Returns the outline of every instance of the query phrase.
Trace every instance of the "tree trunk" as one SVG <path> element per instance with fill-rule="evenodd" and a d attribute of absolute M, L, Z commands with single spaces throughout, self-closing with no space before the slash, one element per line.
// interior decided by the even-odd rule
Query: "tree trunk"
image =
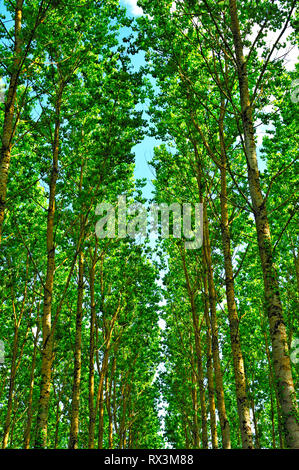
<path fill-rule="evenodd" d="M 69 448 L 74 449 L 78 448 L 79 415 L 80 393 L 81 369 L 81 354 L 82 332 L 83 301 L 84 289 L 84 264 L 82 250 L 79 255 L 79 261 L 78 259 L 79 267 L 78 288 L 77 309 L 76 322 L 75 345 L 74 375 L 72 399 L 71 421 L 70 432 Z"/>
<path fill-rule="evenodd" d="M 24 443 L 23 447 L 26 449 L 30 449 L 30 439 L 32 420 L 32 402 L 33 396 L 34 378 L 36 361 L 38 336 L 40 331 L 39 327 L 37 327 L 36 334 L 34 340 L 34 347 L 32 360 L 30 378 L 30 382 L 28 398 L 28 404 L 27 421 L 25 430 L 24 435 Z M 39 303 L 38 308 L 37 323 L 39 320 L 39 311 L 40 305 Z"/>
<path fill-rule="evenodd" d="M 39 406 L 37 425 L 37 434 L 35 444 L 35 448 L 45 448 L 47 444 L 47 431 L 48 411 L 50 396 L 53 347 L 53 333 L 51 323 L 52 300 L 54 279 L 55 261 L 54 226 L 56 185 L 58 174 L 59 139 L 60 121 L 60 115 L 63 89 L 64 87 L 63 82 L 59 86 L 55 108 L 55 128 L 53 146 L 53 154 L 52 169 L 50 183 L 50 191 L 48 207 L 47 228 L 47 271 L 44 292 L 43 317 L 42 322 L 43 341 L 42 356 L 41 379 Z"/>
<path fill-rule="evenodd" d="M 192 393 L 193 415 L 193 448 L 198 449 L 199 449 L 200 445 L 199 431 L 198 418 L 198 404 L 197 387 L 197 383 L 195 370 L 194 363 L 193 348 L 191 348 L 191 358 L 192 368 L 191 373 Z M 205 418 L 205 428 L 206 426 L 206 416 Z"/>
<path fill-rule="evenodd" d="M 210 420 L 210 424 L 212 443 L 212 448 L 217 450 L 218 446 L 218 440 L 217 431 L 216 416 L 215 395 L 212 356 L 211 328 L 209 315 L 208 292 L 207 279 L 206 274 L 203 275 L 204 293 L 204 311 L 205 319 L 207 330 L 206 334 L 207 352 L 207 370 L 208 386 L 209 402 Z"/>
<path fill-rule="evenodd" d="M 19 333 L 19 326 L 16 324 L 15 329 L 13 347 L 12 353 L 11 368 L 9 386 L 8 400 L 6 417 L 5 419 L 3 439 L 2 448 L 4 449 L 7 447 L 8 443 L 10 430 L 12 410 L 13 410 L 13 399 L 15 384 L 16 373 L 17 363 L 18 339 Z"/>
<path fill-rule="evenodd" d="M 95 426 L 95 416 L 94 395 L 95 397 L 94 388 L 94 365 L 95 343 L 96 312 L 95 305 L 95 272 L 97 251 L 97 247 L 96 245 L 94 255 L 91 261 L 91 266 L 89 275 L 90 277 L 89 281 L 90 293 L 90 307 L 91 311 L 90 326 L 89 355 L 89 427 L 88 448 L 93 450 L 94 446 Z"/>
<path fill-rule="evenodd" d="M 0 168 L 0 242 L 1 244 L 2 231 L 4 219 L 5 208 L 7 188 L 8 175 L 10 163 L 12 142 L 14 131 L 14 112 L 18 81 L 20 73 L 20 66 L 22 62 L 21 53 L 21 36 L 22 18 L 23 0 L 17 0 L 16 4 L 15 13 L 14 53 L 13 71 L 11 75 L 9 87 L 5 106 L 5 110 L 3 126 L 2 142 Z"/>
<path fill-rule="evenodd" d="M 203 246 L 204 250 L 205 262 L 207 270 L 209 301 L 211 319 L 212 341 L 212 346 L 213 360 L 215 375 L 216 386 L 217 404 L 221 428 L 222 440 L 222 446 L 227 449 L 231 448 L 230 433 L 229 423 L 227 417 L 224 397 L 223 380 L 220 361 L 219 352 L 218 330 L 216 308 L 216 296 L 213 273 L 209 232 L 206 203 L 205 201 L 204 206 L 204 241 Z"/>
<path fill-rule="evenodd" d="M 220 196 L 221 202 L 221 225 L 222 243 L 224 258 L 226 295 L 230 330 L 231 346 L 232 350 L 237 403 L 242 442 L 242 447 L 248 449 L 253 448 L 252 433 L 251 427 L 249 406 L 246 389 L 246 382 L 243 356 L 241 348 L 241 343 L 239 331 L 239 319 L 236 306 L 233 270 L 231 252 L 231 246 L 229 222 L 227 199 L 227 181 L 226 177 L 227 163 L 224 135 L 223 122 L 225 110 L 223 101 L 222 100 L 219 122 L 219 132 L 221 152 L 221 164 L 220 168 L 221 176 L 221 192 Z"/>
<path fill-rule="evenodd" d="M 181 253 L 188 294 L 190 302 L 192 317 L 195 341 L 195 348 L 197 360 L 198 380 L 200 396 L 201 411 L 202 425 L 202 448 L 208 448 L 207 418 L 205 396 L 203 365 L 202 364 L 202 356 L 200 335 L 198 314 L 197 314 L 193 290 L 191 286 L 186 264 L 185 253 L 182 247 Z"/>
<path fill-rule="evenodd" d="M 280 404 L 282 412 L 287 444 L 288 448 L 299 448 L 299 429 L 296 399 L 291 369 L 285 324 L 284 321 L 276 271 L 274 266 L 269 224 L 266 206 L 261 190 L 255 143 L 252 110 L 249 94 L 249 89 L 246 62 L 244 56 L 236 0 L 229 0 L 231 23 L 231 28 L 233 36 L 238 75 L 245 147 L 248 171 L 248 179 L 256 226 L 259 250 L 263 274 L 266 306 L 270 327 L 270 331 L 275 374 L 278 386 Z"/>

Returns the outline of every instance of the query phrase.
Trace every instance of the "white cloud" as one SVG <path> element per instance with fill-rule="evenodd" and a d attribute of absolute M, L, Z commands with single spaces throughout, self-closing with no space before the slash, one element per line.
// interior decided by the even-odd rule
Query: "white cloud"
<path fill-rule="evenodd" d="M 123 0 L 124 4 L 125 4 L 130 7 L 129 8 L 132 14 L 136 16 L 140 16 L 144 13 L 143 12 L 142 8 L 137 5 L 137 0 Z"/>

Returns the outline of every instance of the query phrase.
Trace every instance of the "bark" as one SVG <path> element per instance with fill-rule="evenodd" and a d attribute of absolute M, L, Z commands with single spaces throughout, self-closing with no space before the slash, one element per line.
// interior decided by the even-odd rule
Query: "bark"
<path fill-rule="evenodd" d="M 98 447 L 99 449 L 103 448 L 103 420 L 104 406 L 103 395 L 104 383 L 108 369 L 108 365 L 110 353 L 110 339 L 109 341 L 106 350 L 105 350 L 103 359 L 102 366 L 99 370 L 100 379 L 98 387 L 96 404 L 95 415 L 97 414 L 97 410 L 99 410 L 99 420 L 98 441 Z"/>
<path fill-rule="evenodd" d="M 52 169 L 50 181 L 50 190 L 48 207 L 47 226 L 47 269 L 44 293 L 43 313 L 42 324 L 43 343 L 42 352 L 41 381 L 39 405 L 37 424 L 37 432 L 35 444 L 35 448 L 45 448 L 47 445 L 47 432 L 48 410 L 50 397 L 51 379 L 51 374 L 53 355 L 53 334 L 51 322 L 52 303 L 55 263 L 54 223 L 55 211 L 55 205 L 56 185 L 58 174 L 59 141 L 60 121 L 60 117 L 63 89 L 65 85 L 61 82 L 58 89 L 55 110 L 55 127 L 53 145 L 53 150 Z"/>
<path fill-rule="evenodd" d="M 111 408 L 111 404 L 112 388 L 114 374 L 116 367 L 116 361 L 115 356 L 113 360 L 110 376 L 108 380 L 108 376 L 106 379 L 106 387 L 105 402 L 109 421 L 108 430 L 108 443 L 109 449 L 113 449 L 113 416 Z"/>
<path fill-rule="evenodd" d="M 100 393 L 99 400 L 99 423 L 98 442 L 98 449 L 103 449 L 103 445 L 104 425 L 104 402 L 103 395 L 104 391 L 102 386 Z"/>
<path fill-rule="evenodd" d="M 21 38 L 22 18 L 23 0 L 17 0 L 15 12 L 14 47 L 14 57 L 13 70 L 11 75 L 9 87 L 5 106 L 5 110 L 3 126 L 2 142 L 0 168 L 0 242 L 1 244 L 2 230 L 3 226 L 6 200 L 8 175 L 11 157 L 12 142 L 14 131 L 14 113 L 17 89 L 18 81 L 20 73 L 20 67 L 22 62 L 21 51 L 22 42 Z"/>
<path fill-rule="evenodd" d="M 261 264 L 263 273 L 266 309 L 270 326 L 270 331 L 274 369 L 278 387 L 280 406 L 282 413 L 287 445 L 290 448 L 299 448 L 299 428 L 297 406 L 287 342 L 287 337 L 279 291 L 277 275 L 274 265 L 268 216 L 265 201 L 261 191 L 254 133 L 254 125 L 249 92 L 248 77 L 246 63 L 244 56 L 236 0 L 229 0 L 231 23 L 231 28 L 233 36 L 238 75 L 245 148 L 247 162 L 249 186 L 254 213 Z"/>
<path fill-rule="evenodd" d="M 209 314 L 208 294 L 208 290 L 207 279 L 205 273 L 203 277 L 204 291 L 204 311 L 205 319 L 207 330 L 206 334 L 207 350 L 207 368 L 208 388 L 209 400 L 210 422 L 212 445 L 213 450 L 218 448 L 217 424 L 216 421 L 215 391 L 214 386 L 213 364 L 212 359 L 212 349 L 211 330 Z"/>
<path fill-rule="evenodd" d="M 122 298 L 120 296 L 118 306 L 110 322 L 108 327 L 104 326 L 104 339 L 106 344 L 102 363 L 101 368 L 99 363 L 98 354 L 97 355 L 97 365 L 100 379 L 99 380 L 96 402 L 95 415 L 99 409 L 99 419 L 98 442 L 98 448 L 102 448 L 103 444 L 103 421 L 104 405 L 103 394 L 105 379 L 107 374 L 110 354 L 111 348 L 112 337 L 116 320 L 118 316 L 121 307 L 120 303 Z M 102 280 L 101 285 L 102 299 L 102 306 L 101 310 L 104 316 L 103 285 L 103 278 Z M 102 268 L 102 276 L 103 274 L 103 266 Z"/>
<path fill-rule="evenodd" d="M 252 433 L 250 419 L 250 413 L 246 387 L 246 382 L 244 364 L 239 331 L 239 319 L 236 306 L 234 281 L 231 250 L 231 242 L 227 198 L 227 161 L 224 137 L 223 121 L 225 112 L 223 100 L 222 103 L 219 122 L 219 132 L 221 152 L 221 164 L 220 168 L 221 176 L 221 192 L 220 196 L 221 208 L 221 223 L 222 247 L 224 256 L 225 278 L 226 296 L 229 321 L 231 344 L 233 360 L 235 384 L 240 429 L 243 448 L 248 449 L 253 448 Z"/>
<path fill-rule="evenodd" d="M 94 388 L 94 367 L 95 345 L 96 312 L 95 299 L 95 271 L 96 265 L 97 247 L 97 243 L 96 245 L 89 275 L 90 297 L 90 308 L 91 312 L 90 321 L 90 329 L 89 352 L 89 427 L 88 448 L 90 449 L 94 448 L 95 424 L 95 416 L 94 395 L 95 397 Z"/>
<path fill-rule="evenodd" d="M 81 355 L 82 333 L 83 300 L 84 292 L 84 264 L 82 250 L 79 255 L 78 264 L 79 264 L 78 287 L 77 309 L 76 320 L 75 347 L 74 372 L 71 417 L 69 449 L 78 449 L 79 416 L 80 394 L 81 370 Z"/>
<path fill-rule="evenodd" d="M 204 204 L 204 241 L 203 246 L 204 250 L 205 264 L 207 272 L 209 299 L 210 312 L 212 336 L 212 344 L 213 362 L 215 374 L 217 405 L 221 427 L 222 443 L 223 448 L 231 449 L 230 433 L 230 429 L 225 406 L 223 383 L 223 378 L 221 369 L 219 349 L 218 330 L 216 307 L 216 294 L 213 276 L 213 272 L 211 254 L 211 249 L 209 235 L 209 231 L 207 214 L 206 201 Z"/>
<path fill-rule="evenodd" d="M 260 315 L 261 320 L 263 335 L 264 333 L 265 347 L 266 353 L 269 369 L 269 379 L 271 395 L 271 400 L 272 398 L 272 388 L 274 389 L 276 405 L 278 422 L 278 426 L 280 445 L 281 450 L 285 447 L 282 426 L 281 419 L 281 415 L 279 399 L 277 385 L 275 381 L 270 351 L 268 341 L 267 335 L 263 325 L 261 313 Z"/>
<path fill-rule="evenodd" d="M 12 305 L 14 321 L 14 339 L 13 344 L 9 384 L 9 388 L 7 410 L 4 427 L 2 447 L 4 450 L 7 446 L 9 437 L 13 404 L 14 394 L 16 375 L 17 370 L 19 366 L 22 355 L 25 342 L 21 348 L 19 360 L 17 361 L 18 350 L 19 342 L 19 331 L 23 316 L 27 297 L 27 291 L 29 272 L 29 257 L 27 254 L 26 265 L 26 279 L 23 298 L 22 305 L 18 316 L 15 305 L 15 298 L 13 286 L 13 279 L 10 279 L 11 285 L 11 289 Z M 9 266 L 11 262 L 8 260 Z M 27 334 L 26 332 L 25 341 Z M 33 302 L 34 305 L 34 299 Z M 28 327 L 27 330 L 28 333 Z"/>
<path fill-rule="evenodd" d="M 34 340 L 34 347 L 32 361 L 31 366 L 30 381 L 28 397 L 28 402 L 27 421 L 24 434 L 24 442 L 23 446 L 26 450 L 30 448 L 30 438 L 32 422 L 32 403 L 33 395 L 34 379 L 36 362 L 37 350 L 37 346 L 38 338 L 40 331 L 39 327 L 37 327 L 36 334 Z M 37 322 L 39 322 L 39 309 L 40 305 L 38 305 L 38 309 Z"/>
<path fill-rule="evenodd" d="M 194 365 L 193 348 L 191 348 L 191 362 L 192 368 L 191 373 L 192 393 L 193 415 L 193 427 L 192 431 L 193 437 L 193 448 L 198 449 L 200 446 L 199 430 L 198 415 L 198 408 L 197 383 L 195 369 Z"/>
<path fill-rule="evenodd" d="M 5 420 L 2 447 L 4 449 L 7 447 L 9 438 L 11 419 L 13 408 L 13 403 L 15 383 L 16 374 L 17 360 L 18 344 L 19 328 L 17 325 L 15 328 L 13 347 L 12 353 L 11 368 L 9 386 L 8 400 L 6 417 Z"/>
<path fill-rule="evenodd" d="M 19 406 L 19 397 L 17 397 L 14 404 L 13 415 L 11 430 L 10 437 L 10 447 L 13 448 L 14 446 L 14 431 L 17 420 L 17 414 Z"/>
<path fill-rule="evenodd" d="M 181 253 L 185 277 L 186 281 L 188 294 L 190 302 L 192 317 L 195 341 L 195 348 L 197 360 L 198 380 L 199 389 L 200 395 L 201 413 L 202 429 L 202 448 L 208 448 L 207 418 L 205 397 L 204 376 L 202 361 L 202 351 L 200 333 L 198 314 L 197 314 L 194 295 L 194 291 L 191 286 L 189 274 L 187 270 L 185 255 L 182 248 Z"/>

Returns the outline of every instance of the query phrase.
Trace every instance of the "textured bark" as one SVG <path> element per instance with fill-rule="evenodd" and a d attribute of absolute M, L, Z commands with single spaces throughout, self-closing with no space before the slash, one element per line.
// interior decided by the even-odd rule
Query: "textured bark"
<path fill-rule="evenodd" d="M 89 281 L 90 303 L 90 325 L 89 348 L 89 371 L 88 386 L 89 394 L 88 403 L 89 413 L 88 436 L 88 449 L 94 449 L 95 429 L 96 417 L 97 411 L 95 403 L 95 371 L 94 366 L 95 356 L 96 316 L 95 289 L 95 280 L 98 251 L 98 242 L 96 238 L 93 255 L 90 249 L 90 254 L 91 266 L 89 272 Z"/>
<path fill-rule="evenodd" d="M 9 386 L 8 400 L 6 417 L 5 420 L 3 437 L 2 448 L 5 449 L 8 444 L 11 422 L 11 418 L 13 409 L 13 405 L 14 393 L 16 373 L 17 363 L 18 342 L 19 334 L 19 326 L 16 325 L 15 327 L 13 347 L 12 353 L 11 368 Z"/>
<path fill-rule="evenodd" d="M 14 446 L 14 433 L 15 425 L 17 421 L 17 414 L 19 406 L 19 397 L 17 397 L 14 403 L 13 415 L 11 429 L 10 437 L 10 441 L 9 445 L 12 449 Z"/>
<path fill-rule="evenodd" d="M 51 379 L 51 372 L 53 356 L 53 335 L 51 321 L 52 303 L 55 263 L 54 223 L 55 211 L 55 205 L 56 185 L 58 173 L 59 139 L 61 102 L 64 85 L 62 82 L 58 89 L 55 108 L 55 127 L 53 145 L 53 149 L 52 168 L 50 182 L 50 190 L 48 206 L 47 229 L 47 269 L 45 286 L 44 291 L 43 316 L 42 321 L 43 345 L 42 350 L 41 382 L 38 417 L 37 422 L 37 434 L 35 444 L 35 448 L 43 448 L 47 446 L 47 432 L 48 410 L 50 397 Z"/>
<path fill-rule="evenodd" d="M 104 391 L 102 386 L 99 399 L 99 422 L 98 441 L 98 449 L 103 449 L 103 445 L 104 427 L 104 404 L 103 395 Z"/>
<path fill-rule="evenodd" d="M 209 232 L 206 203 L 205 201 L 203 214 L 204 216 L 204 240 L 203 244 L 208 283 L 209 301 L 211 321 L 212 339 L 212 344 L 213 362 L 215 374 L 217 405 L 221 427 L 222 443 L 223 448 L 227 449 L 231 448 L 230 433 L 230 429 L 225 406 L 223 383 L 223 378 L 221 368 L 219 352 L 218 329 L 216 309 L 216 296 L 213 273 Z"/>
<path fill-rule="evenodd" d="M 208 448 L 208 437 L 207 420 L 206 401 L 205 396 L 204 375 L 202 357 L 202 353 L 201 340 L 197 332 L 198 338 L 196 349 L 197 362 L 198 370 L 198 379 L 200 399 L 201 420 L 202 436 L 201 434 L 202 440 L 202 448 Z M 199 439 L 198 442 L 199 444 Z"/>
<path fill-rule="evenodd" d="M 221 192 L 220 196 L 221 208 L 221 223 L 222 247 L 224 256 L 225 278 L 226 296 L 230 330 L 231 346 L 232 350 L 238 412 L 242 443 L 242 447 L 248 449 L 253 448 L 252 433 L 250 419 L 250 413 L 246 387 L 246 381 L 243 356 L 241 348 L 241 343 L 239 331 L 239 319 L 236 304 L 231 249 L 231 244 L 227 198 L 227 161 L 224 137 L 223 121 L 225 111 L 223 101 L 222 104 L 219 121 L 219 132 L 221 152 L 221 164 L 220 168 L 221 176 Z"/>
<path fill-rule="evenodd" d="M 127 414 L 128 403 L 131 391 L 131 385 L 133 381 L 133 377 L 130 381 L 127 374 L 126 374 L 125 382 L 122 388 L 122 414 L 119 432 L 120 442 L 120 448 L 124 449 L 126 448 L 127 434 L 127 422 L 126 418 Z"/>
<path fill-rule="evenodd" d="M 198 417 L 198 411 L 199 407 L 198 404 L 197 383 L 195 370 L 193 353 L 193 349 L 191 346 L 191 359 L 192 369 L 191 373 L 192 393 L 193 415 L 193 427 L 192 431 L 193 437 L 193 448 L 198 449 L 200 446 L 199 428 Z"/>
<path fill-rule="evenodd" d="M 194 297 L 195 293 L 191 286 L 190 279 L 186 264 L 185 254 L 182 248 L 181 253 L 182 259 L 187 288 L 191 309 L 195 341 L 195 348 L 197 360 L 198 382 L 200 395 L 201 413 L 202 440 L 202 448 L 208 448 L 207 418 L 205 397 L 204 376 L 202 361 L 202 352 L 201 343 L 198 314 L 196 310 L 195 299 Z"/>
<path fill-rule="evenodd" d="M 272 388 L 274 389 L 276 405 L 278 421 L 278 429 L 279 433 L 280 447 L 281 449 L 285 447 L 282 427 L 281 420 L 281 414 L 279 400 L 277 385 L 275 381 L 275 380 L 270 352 L 269 347 L 267 335 L 264 329 L 262 318 L 261 314 L 260 314 L 262 326 L 262 330 L 264 335 L 266 355 L 267 357 L 269 369 L 269 381 L 271 393 L 271 401 L 272 399 Z"/>
<path fill-rule="evenodd" d="M 249 186 L 254 213 L 261 264 L 263 273 L 266 309 L 269 321 L 275 375 L 278 386 L 280 406 L 282 413 L 287 445 L 290 448 L 299 448 L 299 428 L 296 398 L 291 369 L 287 339 L 286 329 L 284 321 L 276 271 L 274 266 L 270 230 L 266 206 L 261 190 L 257 160 L 254 127 L 249 91 L 247 68 L 244 56 L 236 0 L 229 0 L 231 27 L 233 36 L 238 75 L 243 127 Z"/>
<path fill-rule="evenodd" d="M 27 296 L 29 264 L 29 257 L 27 254 L 26 265 L 26 279 L 22 304 L 19 314 L 17 314 L 17 310 L 15 306 L 15 297 L 13 285 L 13 278 L 10 279 L 11 285 L 11 292 L 12 304 L 14 323 L 14 338 L 13 343 L 11 364 L 9 384 L 7 411 L 4 426 L 2 448 L 5 449 L 8 444 L 11 422 L 11 418 L 13 406 L 15 383 L 17 370 L 19 366 L 22 355 L 25 342 L 21 348 L 20 356 L 17 362 L 19 339 L 19 333 L 20 327 L 24 313 Z M 10 262 L 8 258 L 8 263 L 11 269 Z M 31 314 L 32 308 L 29 314 Z M 27 334 L 26 332 L 25 341 Z M 28 326 L 27 331 L 28 333 Z"/>
<path fill-rule="evenodd" d="M 109 357 L 110 353 L 110 339 L 109 341 L 106 350 L 105 350 L 101 369 L 99 371 L 100 378 L 98 387 L 95 415 L 99 409 L 99 418 L 98 441 L 98 448 L 101 449 L 103 448 L 103 422 L 104 404 L 103 395 L 104 387 L 104 383 L 106 376 L 108 368 Z"/>
<path fill-rule="evenodd" d="M 29 390 L 27 402 L 28 403 L 27 420 L 24 435 L 24 442 L 23 446 L 26 450 L 30 448 L 30 438 L 32 422 L 32 404 L 33 394 L 34 380 L 36 361 L 38 336 L 40 332 L 39 327 L 37 327 L 36 334 L 34 340 L 34 347 L 32 361 L 31 365 L 30 380 Z M 38 305 L 38 309 L 37 322 L 39 321 L 39 309 L 40 305 Z"/>
<path fill-rule="evenodd" d="M 83 253 L 80 251 L 78 262 L 79 266 L 78 281 L 78 292 L 77 305 L 76 322 L 75 345 L 74 372 L 72 400 L 71 417 L 69 449 L 78 449 L 79 414 L 80 394 L 81 370 L 81 354 L 82 332 L 83 301 L 84 289 L 84 268 Z"/>
<path fill-rule="evenodd" d="M 94 395 L 95 397 L 94 388 L 94 366 L 95 344 L 95 332 L 96 320 L 95 297 L 95 271 L 96 263 L 97 247 L 96 247 L 91 267 L 89 276 L 90 298 L 90 307 L 91 311 L 90 324 L 89 356 L 89 427 L 88 448 L 93 450 L 94 446 L 95 426 L 95 416 Z"/>
<path fill-rule="evenodd" d="M 112 387 L 114 374 L 116 367 L 116 359 L 114 356 L 111 371 L 109 378 L 107 376 L 106 379 L 106 384 L 105 403 L 109 421 L 108 430 L 108 443 L 109 449 L 113 449 L 113 415 L 111 407 Z"/>
<path fill-rule="evenodd" d="M 22 18 L 23 0 L 17 0 L 15 12 L 14 47 L 14 58 L 13 69 L 10 80 L 5 106 L 5 110 L 3 126 L 2 142 L 0 166 L 0 242 L 1 244 L 2 230 L 3 226 L 6 200 L 8 175 L 11 157 L 12 142 L 14 131 L 14 113 L 17 89 L 18 81 L 20 73 L 20 67 L 22 62 L 21 51 L 21 36 Z"/>
<path fill-rule="evenodd" d="M 208 293 L 207 277 L 204 273 L 203 277 L 204 291 L 204 312 L 206 325 L 207 329 L 206 333 L 207 353 L 207 369 L 208 387 L 209 401 L 210 423 L 212 446 L 213 450 L 218 448 L 218 441 L 217 430 L 216 417 L 215 394 L 214 382 L 212 350 L 211 329 L 209 314 Z"/>
<path fill-rule="evenodd" d="M 116 320 L 118 316 L 121 306 L 120 304 L 121 300 L 121 296 L 119 299 L 119 303 L 112 318 L 109 323 L 109 326 L 104 326 L 104 331 L 105 349 L 101 367 L 100 367 L 98 355 L 97 353 L 97 364 L 99 375 L 99 382 L 96 401 L 95 417 L 99 409 L 99 419 L 98 442 L 98 448 L 103 448 L 103 421 L 104 405 L 103 394 L 105 381 L 108 369 L 109 359 L 111 351 L 111 347 L 112 337 Z M 103 285 L 103 265 L 102 263 L 101 272 L 101 282 L 102 304 L 101 311 L 104 312 L 104 305 L 103 298 L 104 294 Z"/>

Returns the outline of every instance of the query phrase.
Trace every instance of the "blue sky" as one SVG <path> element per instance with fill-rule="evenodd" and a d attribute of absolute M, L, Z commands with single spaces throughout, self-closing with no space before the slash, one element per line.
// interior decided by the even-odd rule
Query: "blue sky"
<path fill-rule="evenodd" d="M 143 194 L 148 200 L 151 196 L 153 188 L 152 180 L 154 177 L 152 170 L 149 166 L 149 162 L 153 157 L 154 151 L 154 147 L 160 145 L 162 142 L 151 137 L 145 136 L 142 142 L 136 145 L 133 149 L 135 156 L 135 178 L 146 178 L 147 182 L 146 186 L 143 189 Z M 137 4 L 137 0 L 121 0 L 120 4 L 126 8 L 129 16 L 136 17 L 142 15 L 142 9 Z M 144 55 L 142 52 L 132 57 L 132 63 L 135 69 L 136 69 L 145 64 Z M 144 117 L 146 119 L 146 105 L 142 105 L 141 109 L 145 112 Z"/>

